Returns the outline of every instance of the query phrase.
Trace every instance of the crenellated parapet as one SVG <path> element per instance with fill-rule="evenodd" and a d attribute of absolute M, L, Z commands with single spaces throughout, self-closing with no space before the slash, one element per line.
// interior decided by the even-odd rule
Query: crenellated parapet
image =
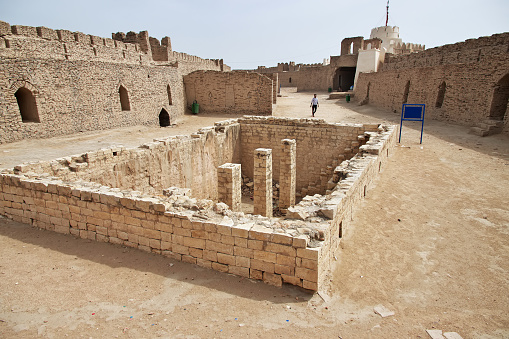
<path fill-rule="evenodd" d="M 424 50 L 420 50 L 420 48 L 424 49 L 424 46 L 410 43 L 398 45 L 396 49 L 403 52 L 398 55 L 386 54 L 383 70 L 393 70 L 420 67 L 431 67 L 450 64 L 462 64 L 475 63 L 480 61 L 484 58 L 498 55 L 502 56 L 507 54 L 509 43 L 509 33 L 502 33 L 476 39 L 469 39 L 465 41 Z M 410 53 L 410 50 L 417 51 L 420 53 Z"/>
<path fill-rule="evenodd" d="M 78 32 L 74 32 L 67 30 L 56 30 L 45 27 L 37 27 L 17 25 L 11 25 L 6 22 L 0 21 L 0 56 L 18 58 L 30 58 L 64 60 L 83 60 L 122 63 L 146 64 L 156 62 L 162 62 L 172 64 L 180 62 L 189 63 L 198 63 L 210 68 L 224 67 L 222 59 L 204 59 L 184 53 L 174 52 L 171 45 L 171 38 L 165 37 L 160 40 L 149 36 L 147 31 L 125 33 L 121 32 L 113 33 L 111 38 L 105 38 Z"/>

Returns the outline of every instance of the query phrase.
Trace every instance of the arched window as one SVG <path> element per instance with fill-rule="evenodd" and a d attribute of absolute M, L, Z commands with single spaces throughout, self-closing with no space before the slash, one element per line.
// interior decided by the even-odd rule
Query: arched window
<path fill-rule="evenodd" d="M 494 89 L 492 101 L 490 111 L 490 118 L 496 120 L 503 120 L 506 114 L 508 109 L 509 99 L 509 72 L 497 83 Z"/>
<path fill-rule="evenodd" d="M 160 127 L 165 127 L 170 126 L 170 118 L 168 113 L 164 108 L 162 109 L 161 110 L 159 116 L 159 121 Z"/>
<path fill-rule="evenodd" d="M 402 102 L 403 104 L 407 103 L 408 99 L 410 85 L 410 81 L 407 81 L 404 92 L 403 97 L 403 102 Z"/>
<path fill-rule="evenodd" d="M 168 101 L 169 105 L 172 105 L 172 100 L 171 89 L 169 85 L 167 85 L 167 91 Z"/>
<path fill-rule="evenodd" d="M 445 96 L 446 88 L 446 82 L 444 81 L 440 84 L 439 88 L 436 101 L 435 107 L 437 108 L 441 108 L 443 104 Z"/>
<path fill-rule="evenodd" d="M 125 87 L 121 85 L 119 88 L 119 92 L 121 107 L 122 111 L 130 111 L 130 105 L 128 93 Z"/>
<path fill-rule="evenodd" d="M 16 91 L 15 95 L 18 105 L 22 119 L 22 122 L 33 122 L 40 123 L 37 107 L 36 103 L 35 98 L 30 90 L 24 87 L 21 87 Z"/>
<path fill-rule="evenodd" d="M 350 45 L 349 50 L 349 54 L 354 54 L 353 50 L 354 52 L 354 45 L 353 41 Z"/>

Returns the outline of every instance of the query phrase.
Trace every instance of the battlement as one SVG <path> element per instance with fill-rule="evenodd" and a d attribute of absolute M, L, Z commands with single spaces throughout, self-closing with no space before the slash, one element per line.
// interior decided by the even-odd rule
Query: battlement
<path fill-rule="evenodd" d="M 506 55 L 509 50 L 509 32 L 496 34 L 491 36 L 481 37 L 477 39 L 469 39 L 465 41 L 424 50 L 417 53 L 395 55 L 387 54 L 385 58 L 385 62 L 382 68 L 383 71 L 419 67 L 430 67 L 448 64 L 461 64 L 476 63 L 489 56 Z M 408 44 L 398 45 L 398 49 L 404 49 L 408 50 L 417 47 L 417 49 L 421 47 L 420 45 Z"/>
<path fill-rule="evenodd" d="M 174 52 L 171 46 L 171 41 L 169 37 L 165 37 L 160 41 L 150 36 L 146 30 L 138 33 L 132 32 L 125 33 L 120 32 L 112 34 L 112 38 L 105 38 L 78 32 L 73 32 L 66 30 L 56 30 L 45 27 L 37 27 L 17 25 L 11 25 L 6 22 L 0 21 L 0 56 L 18 58 L 32 58 L 66 60 L 83 60 L 125 63 L 146 64 L 156 62 L 162 62 L 178 66 L 178 62 L 199 63 L 209 67 L 223 67 L 223 59 L 204 59 L 184 53 Z"/>

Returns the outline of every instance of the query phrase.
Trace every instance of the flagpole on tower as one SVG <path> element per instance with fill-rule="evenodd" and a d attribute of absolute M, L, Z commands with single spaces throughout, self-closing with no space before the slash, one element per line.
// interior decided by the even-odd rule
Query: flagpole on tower
<path fill-rule="evenodd" d="M 389 7 L 389 0 L 387 0 L 386 13 L 386 22 L 385 26 L 389 25 L 388 24 Z"/>

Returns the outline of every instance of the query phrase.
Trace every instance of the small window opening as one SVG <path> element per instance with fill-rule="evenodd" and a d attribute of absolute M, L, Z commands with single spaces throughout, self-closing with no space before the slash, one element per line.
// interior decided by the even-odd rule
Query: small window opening
<path fill-rule="evenodd" d="M 290 77 L 289 79 L 289 83 L 291 83 L 292 82 L 292 78 Z"/>
<path fill-rule="evenodd" d="M 130 111 L 130 104 L 129 99 L 128 92 L 124 86 L 123 88 L 122 84 L 119 89 L 119 93 L 121 106 L 121 110 L 124 111 Z"/>
<path fill-rule="evenodd" d="M 161 110 L 159 116 L 159 121 L 160 127 L 165 127 L 170 126 L 170 118 L 168 113 L 164 108 L 162 109 Z"/>
<path fill-rule="evenodd" d="M 403 104 L 407 103 L 408 99 L 409 92 L 410 86 L 410 81 L 407 81 L 404 92 L 403 97 Z"/>
<path fill-rule="evenodd" d="M 339 225 L 339 238 L 342 238 L 342 232 L 343 234 L 342 229 L 342 220 Z"/>
<path fill-rule="evenodd" d="M 172 100 L 171 89 L 169 85 L 167 85 L 167 91 L 168 101 L 169 105 L 172 105 Z"/>
<path fill-rule="evenodd" d="M 363 195 L 365 198 L 367 190 L 367 186 L 365 184 L 363 191 Z"/>
<path fill-rule="evenodd" d="M 445 96 L 446 88 L 446 82 L 444 81 L 440 84 L 439 88 L 436 101 L 435 107 L 437 108 L 441 108 L 443 104 Z"/>
<path fill-rule="evenodd" d="M 381 161 L 379 164 L 379 173 L 381 170 Z"/>
<path fill-rule="evenodd" d="M 10 41 L 6 39 L 5 40 L 5 44 L 6 48 L 10 48 Z"/>
<path fill-rule="evenodd" d="M 121 52 L 123 53 L 123 57 L 125 60 L 126 56 L 126 52 L 125 51 Z"/>
<path fill-rule="evenodd" d="M 96 47 L 93 47 L 93 51 L 95 56 L 97 56 L 97 51 Z"/>
<path fill-rule="evenodd" d="M 118 152 L 114 151 L 113 154 L 113 156 L 117 156 L 118 154 Z"/>
<path fill-rule="evenodd" d="M 353 53 L 354 49 L 353 47 L 354 45 L 353 41 L 350 45 L 349 50 L 349 54 L 354 54 L 354 51 Z"/>
<path fill-rule="evenodd" d="M 18 105 L 22 119 L 22 122 L 26 123 L 27 122 L 31 122 L 40 123 L 36 102 L 35 98 L 30 90 L 24 87 L 20 87 L 16 92 L 15 95 Z"/>

